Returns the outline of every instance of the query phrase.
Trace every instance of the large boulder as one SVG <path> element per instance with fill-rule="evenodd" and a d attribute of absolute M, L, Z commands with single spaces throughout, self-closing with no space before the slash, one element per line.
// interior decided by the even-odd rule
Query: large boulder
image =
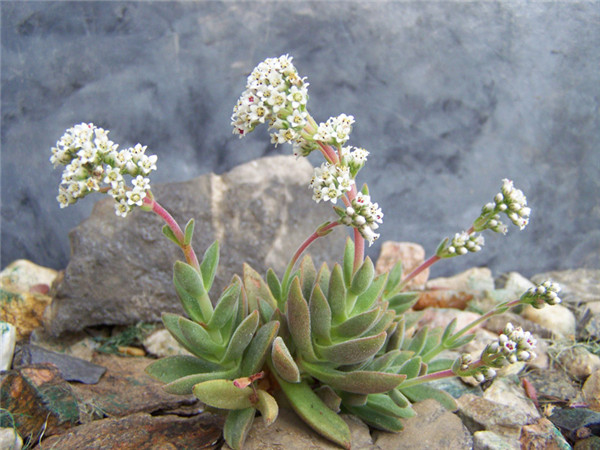
<path fill-rule="evenodd" d="M 237 167 L 223 175 L 207 174 L 186 182 L 158 185 L 152 189 L 156 199 L 169 210 L 182 227 L 191 218 L 196 219 L 194 247 L 199 255 L 215 240 L 219 240 L 221 252 L 220 263 L 211 297 L 216 300 L 233 275 L 242 271 L 242 263 L 246 262 L 263 274 L 269 266 L 281 275 L 294 251 L 324 221 L 336 217 L 327 205 L 314 203 L 307 188 L 313 168 L 305 159 L 297 160 L 293 157 L 278 156 L 260 159 Z M 182 312 L 172 282 L 172 268 L 175 261 L 183 258 L 180 249 L 161 234 L 162 220 L 154 214 L 136 210 L 123 220 L 114 214 L 113 200 L 107 197 L 96 204 L 90 217 L 70 232 L 72 256 L 63 276 L 53 287 L 53 301 L 46 311 L 45 325 L 53 335 L 101 324 L 129 324 L 141 321 L 158 321 L 162 312 Z M 309 249 L 316 263 L 338 259 L 343 255 L 343 230 L 337 229 L 330 235 L 315 242 Z"/>

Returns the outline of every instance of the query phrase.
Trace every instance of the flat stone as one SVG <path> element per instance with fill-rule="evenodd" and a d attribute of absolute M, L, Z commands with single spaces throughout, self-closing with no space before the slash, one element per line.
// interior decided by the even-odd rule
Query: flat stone
<path fill-rule="evenodd" d="M 250 162 L 240 166 L 223 175 L 208 174 L 183 183 L 157 185 L 152 188 L 155 198 L 170 211 L 182 227 L 192 217 L 197 221 L 193 244 L 199 257 L 216 238 L 220 243 L 220 264 L 210 298 L 215 302 L 234 274 L 242 273 L 242 262 L 247 262 L 260 273 L 265 273 L 269 266 L 282 275 L 290 258 L 304 240 L 309 237 L 331 212 L 329 207 L 323 204 L 315 205 L 310 196 L 304 195 L 313 170 L 309 161 L 288 156 L 277 156 Z M 125 219 L 115 216 L 113 199 L 105 198 L 96 204 L 90 217 L 70 232 L 72 256 L 63 276 L 53 287 L 53 301 L 45 316 L 45 327 L 54 335 L 102 324 L 131 324 L 141 322 L 158 322 L 163 312 L 182 313 L 182 308 L 174 289 L 172 268 L 175 261 L 183 259 L 180 249 L 161 234 L 162 218 L 137 209 Z M 343 254 L 344 230 L 340 227 L 307 249 L 317 264 L 340 259 Z"/>
<path fill-rule="evenodd" d="M 401 432 L 396 434 L 374 430 L 373 437 L 376 445 L 383 449 L 409 449 L 413 450 L 422 449 L 471 449 L 473 445 L 473 440 L 471 435 L 458 417 L 433 399 L 429 399 L 412 405 L 417 415 L 411 418 L 402 420 L 404 428 Z"/>
<path fill-rule="evenodd" d="M 380 253 L 375 266 L 376 273 L 380 274 L 391 270 L 398 261 L 402 262 L 403 276 L 404 278 L 425 261 L 425 250 L 421 245 L 410 242 L 401 242 L 387 241 L 382 244 Z M 407 284 L 408 290 L 419 288 L 425 285 L 429 276 L 429 268 L 424 270 Z"/>
<path fill-rule="evenodd" d="M 582 389 L 582 393 L 585 400 L 589 406 L 589 408 L 596 411 L 600 411 L 600 370 L 597 370 L 588 377 L 583 385 Z"/>
<path fill-rule="evenodd" d="M 145 375 L 144 368 L 154 360 L 144 357 L 128 357 L 106 354 L 98 354 L 94 356 L 93 362 L 106 368 L 106 373 L 96 385 L 71 384 L 72 388 L 88 411 L 92 415 L 99 413 L 113 417 L 119 417 L 140 412 L 153 413 L 159 411 L 169 411 L 180 407 L 197 405 L 198 401 L 193 395 L 176 395 L 167 393 L 162 389 L 163 384 Z"/>
<path fill-rule="evenodd" d="M 587 438 L 583 439 L 577 441 L 573 447 L 574 450 L 596 450 L 600 448 L 600 436 L 592 436 Z"/>
<path fill-rule="evenodd" d="M 548 306 L 538 309 L 526 304 L 522 313 L 523 317 L 542 326 L 544 328 L 552 331 L 556 337 L 575 338 L 576 332 L 576 319 L 574 314 L 565 306 L 558 304 L 559 305 Z"/>
<path fill-rule="evenodd" d="M 553 401 L 569 402 L 574 401 L 581 395 L 577 384 L 573 382 L 567 374 L 561 370 L 534 370 L 526 374 L 526 379 L 532 384 L 536 391 L 539 399 L 547 399 Z"/>
<path fill-rule="evenodd" d="M 31 344 L 18 345 L 13 364 L 15 368 L 36 364 L 50 363 L 57 367 L 63 379 L 67 381 L 75 381 L 86 384 L 93 384 L 97 383 L 105 372 L 106 368 L 79 358 L 57 352 L 51 351 L 39 346 Z"/>
<path fill-rule="evenodd" d="M 581 435 L 589 434 L 600 435 L 600 413 L 587 408 L 555 408 L 552 413 L 549 419 L 558 429 L 560 429 L 563 435 L 572 442 L 576 441 Z"/>
<path fill-rule="evenodd" d="M 144 412 L 121 418 L 109 418 L 95 421 L 72 428 L 69 432 L 44 439 L 40 444 L 34 448 L 40 450 L 52 448 L 71 449 L 96 449 L 151 450 L 204 449 L 219 449 L 223 421 L 221 417 L 208 414 L 201 414 L 191 417 L 181 417 L 174 415 L 153 416 Z"/>
<path fill-rule="evenodd" d="M 563 349 L 556 357 L 557 360 L 564 369 L 568 372 L 571 377 L 577 381 L 583 382 L 594 372 L 600 369 L 600 357 L 590 352 L 581 346 L 574 346 L 574 347 Z"/>
<path fill-rule="evenodd" d="M 503 436 L 491 431 L 481 430 L 483 431 L 478 431 L 473 434 L 473 450 L 515 450 L 522 449 L 519 440 L 515 438 L 511 438 Z"/>
<path fill-rule="evenodd" d="M 555 427 L 551 421 L 545 418 L 540 418 L 537 422 L 523 426 L 520 438 L 521 448 L 525 449 L 538 450 L 552 449 L 561 450 L 571 450 L 571 447 L 559 430 Z"/>
<path fill-rule="evenodd" d="M 426 285 L 426 289 L 443 289 L 459 291 L 489 291 L 493 290 L 495 286 L 491 271 L 489 268 L 481 267 L 474 267 L 451 277 L 442 277 L 429 280 Z"/>
<path fill-rule="evenodd" d="M 161 329 L 155 331 L 145 338 L 143 342 L 144 347 L 148 353 L 158 357 L 163 357 L 177 355 L 190 355 L 191 353 L 181 346 L 173 337 L 167 329 Z"/>
<path fill-rule="evenodd" d="M 78 423 L 79 419 L 78 400 L 70 386 L 60 375 L 58 369 L 50 364 L 23 367 L 17 370 L 3 372 L 0 376 L 0 403 L 2 407 L 10 411 L 18 432 L 29 443 L 35 443 L 42 435 L 49 436 L 61 432 Z"/>
<path fill-rule="evenodd" d="M 412 308 L 416 310 L 421 310 L 427 308 L 452 308 L 460 310 L 464 310 L 472 301 L 481 296 L 481 292 L 475 291 L 460 291 L 444 289 L 436 289 L 434 290 L 427 290 L 420 293 L 418 301 Z"/>

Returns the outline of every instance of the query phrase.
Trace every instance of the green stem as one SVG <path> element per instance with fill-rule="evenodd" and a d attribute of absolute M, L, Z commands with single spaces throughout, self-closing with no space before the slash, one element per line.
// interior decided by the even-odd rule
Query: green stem
<path fill-rule="evenodd" d="M 433 373 L 421 376 L 402 382 L 397 388 L 402 389 L 412 387 L 421 384 L 437 380 L 456 376 L 451 369 L 449 369 L 442 371 Z"/>
<path fill-rule="evenodd" d="M 183 252 L 187 263 L 194 267 L 196 270 L 200 271 L 200 266 L 194 250 L 191 244 L 184 244 L 185 239 L 183 232 L 171 214 L 156 201 L 151 194 L 144 198 L 144 202 L 145 206 L 151 208 L 152 211 L 164 220 L 166 224 L 173 232 L 179 242 L 179 245 Z"/>

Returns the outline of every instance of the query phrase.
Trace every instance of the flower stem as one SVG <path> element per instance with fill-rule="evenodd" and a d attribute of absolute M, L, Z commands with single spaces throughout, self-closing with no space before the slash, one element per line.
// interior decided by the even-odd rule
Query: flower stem
<path fill-rule="evenodd" d="M 398 288 L 398 290 L 402 290 L 408 283 L 411 280 L 421 273 L 423 271 L 428 268 L 441 259 L 438 255 L 434 255 L 431 257 L 416 268 L 408 275 L 403 279 Z"/>
<path fill-rule="evenodd" d="M 399 388 L 401 389 L 415 386 L 421 384 L 437 380 L 456 376 L 450 368 L 446 370 L 425 375 L 410 379 L 400 384 Z"/>
<path fill-rule="evenodd" d="M 185 239 L 184 234 L 180 227 L 170 213 L 155 200 L 152 195 L 149 195 L 143 199 L 146 206 L 151 207 L 151 211 L 160 216 L 175 235 L 183 252 L 187 263 L 194 267 L 196 270 L 200 271 L 200 266 L 194 250 L 191 244 L 185 244 Z"/>

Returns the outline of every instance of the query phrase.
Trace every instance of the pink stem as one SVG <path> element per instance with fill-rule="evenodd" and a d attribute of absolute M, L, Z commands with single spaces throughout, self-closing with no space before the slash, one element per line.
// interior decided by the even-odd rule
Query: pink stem
<path fill-rule="evenodd" d="M 409 275 L 404 278 L 400 284 L 400 290 L 406 286 L 410 280 L 414 278 L 423 271 L 441 259 L 438 255 L 434 255 L 424 262 L 419 266 L 412 271 Z"/>

